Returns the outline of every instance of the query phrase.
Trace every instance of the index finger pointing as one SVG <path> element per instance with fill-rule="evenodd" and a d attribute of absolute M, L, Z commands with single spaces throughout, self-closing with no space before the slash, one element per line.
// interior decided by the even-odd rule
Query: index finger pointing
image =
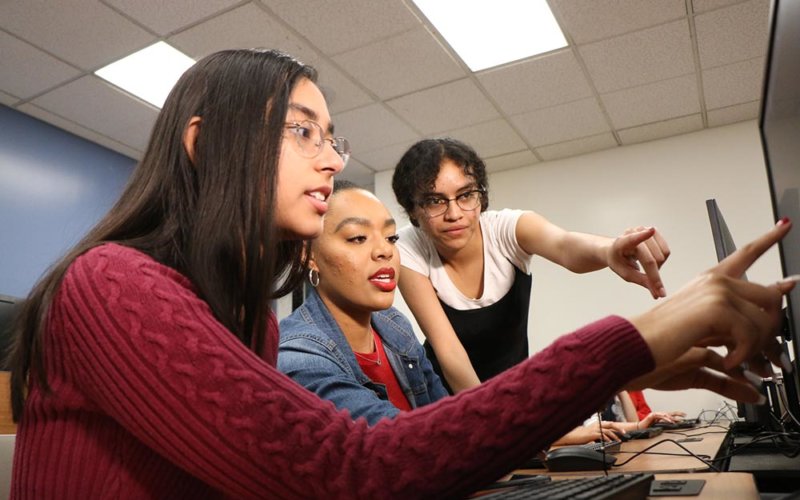
<path fill-rule="evenodd" d="M 785 236 L 791 228 L 791 221 L 787 218 L 783 218 L 777 222 L 775 226 L 766 233 L 739 249 L 721 262 L 710 271 L 739 279 L 753 263 L 771 247 Z"/>

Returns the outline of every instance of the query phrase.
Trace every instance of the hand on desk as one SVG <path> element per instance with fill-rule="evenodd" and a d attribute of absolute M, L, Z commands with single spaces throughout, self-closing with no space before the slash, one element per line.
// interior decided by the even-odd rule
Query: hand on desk
<path fill-rule="evenodd" d="M 574 429 L 552 444 L 559 446 L 564 445 L 579 445 L 601 440 L 606 441 L 620 441 L 620 435 L 625 432 L 615 428 L 615 422 L 604 421 L 601 426 L 596 422 L 586 425 L 579 426 Z"/>
<path fill-rule="evenodd" d="M 782 297 L 794 287 L 794 281 L 782 281 L 769 286 L 764 286 L 739 279 L 753 262 L 788 233 L 792 223 L 783 219 L 767 233 L 737 251 L 670 297 L 643 314 L 630 319 L 647 342 L 655 360 L 656 368 L 651 372 L 629 383 L 626 388 L 635 389 L 649 387 L 662 390 L 677 390 L 691 388 L 703 388 L 737 400 L 756 403 L 763 397 L 744 377 L 741 363 L 748 362 L 751 371 L 765 376 L 772 372 L 768 362 L 780 363 L 780 346 L 775 338 L 780 328 L 782 316 Z M 725 357 L 711 350 L 709 346 L 724 346 L 729 350 Z"/>

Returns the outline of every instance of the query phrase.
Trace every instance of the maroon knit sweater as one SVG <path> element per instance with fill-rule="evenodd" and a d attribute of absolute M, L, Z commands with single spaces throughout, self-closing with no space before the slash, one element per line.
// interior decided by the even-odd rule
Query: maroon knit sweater
<path fill-rule="evenodd" d="M 653 368 L 653 358 L 639 333 L 621 317 L 608 317 L 564 337 L 529 360 L 471 390 L 369 427 L 363 419 L 356 421 L 275 370 L 277 325 L 272 318 L 265 357 L 257 357 L 215 319 L 206 303 L 197 296 L 189 279 L 133 249 L 110 244 L 90 250 L 71 265 L 50 310 L 44 342 L 47 372 L 53 393 L 46 397 L 33 380 L 17 435 L 11 497 L 15 499 L 160 498 L 437 498 L 462 496 L 501 476 L 576 425 L 607 401 L 625 382 Z"/>

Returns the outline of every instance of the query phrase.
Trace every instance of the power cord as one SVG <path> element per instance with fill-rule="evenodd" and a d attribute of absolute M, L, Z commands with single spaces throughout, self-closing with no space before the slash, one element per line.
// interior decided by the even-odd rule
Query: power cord
<path fill-rule="evenodd" d="M 602 416 L 600 411 L 598 411 L 597 414 L 599 431 L 600 433 L 601 449 L 603 461 L 603 471 L 605 476 L 608 476 L 608 466 L 606 460 L 605 441 L 605 437 L 603 432 L 602 423 Z"/>
<path fill-rule="evenodd" d="M 676 456 L 687 456 L 683 454 L 656 452 L 648 452 L 653 448 L 663 443 L 669 442 L 673 443 L 685 451 L 689 455 L 701 461 L 711 469 L 716 472 L 722 472 L 713 463 L 708 455 L 699 455 L 694 453 L 677 441 L 672 439 L 662 439 L 640 451 L 636 452 L 631 452 L 634 454 L 623 462 L 615 464 L 614 467 L 620 467 L 625 465 L 634 459 L 644 454 L 654 454 Z"/>

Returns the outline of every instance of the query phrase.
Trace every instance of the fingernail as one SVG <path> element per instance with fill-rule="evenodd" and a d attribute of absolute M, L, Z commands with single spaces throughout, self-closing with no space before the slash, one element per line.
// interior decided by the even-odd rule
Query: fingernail
<path fill-rule="evenodd" d="M 796 275 L 791 275 L 787 277 L 783 278 L 776 283 L 780 284 L 783 284 L 793 282 L 795 283 L 800 282 L 800 274 L 794 274 Z"/>
<path fill-rule="evenodd" d="M 760 406 L 764 405 L 766 402 L 766 397 L 762 394 L 760 394 L 756 404 Z"/>
<path fill-rule="evenodd" d="M 744 368 L 743 373 L 744 377 L 757 389 L 760 389 L 762 386 L 762 378 L 749 370 L 745 369 Z"/>
<path fill-rule="evenodd" d="M 664 287 L 663 286 L 659 288 L 659 293 L 661 297 L 666 297 L 666 291 Z M 800 280 L 800 274 L 798 277 L 798 280 Z"/>
<path fill-rule="evenodd" d="M 791 220 L 787 217 L 783 217 L 778 221 L 776 225 L 782 225 L 787 223 Z"/>
<path fill-rule="evenodd" d="M 792 373 L 793 369 L 792 365 L 788 356 L 784 351 L 780 356 L 780 359 L 783 370 L 787 373 Z"/>

